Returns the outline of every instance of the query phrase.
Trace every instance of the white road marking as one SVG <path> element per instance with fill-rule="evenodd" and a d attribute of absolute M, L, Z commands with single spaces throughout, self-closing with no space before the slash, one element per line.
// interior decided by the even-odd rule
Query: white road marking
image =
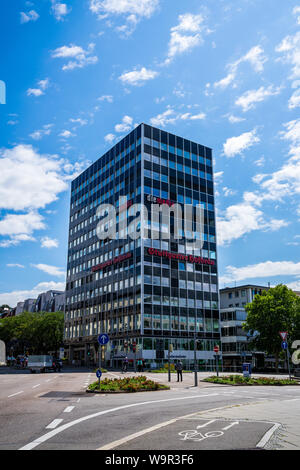
<path fill-rule="evenodd" d="M 212 423 L 216 421 L 216 419 L 212 420 L 211 420 L 204 424 L 200 425 L 197 426 L 197 429 L 205 427 Z"/>
<path fill-rule="evenodd" d="M 18 392 L 17 392 L 8 396 L 8 398 L 11 397 L 18 395 L 22 393 L 24 393 L 24 391 L 20 391 Z"/>
<path fill-rule="evenodd" d="M 225 431 L 238 424 L 240 423 L 237 421 L 234 422 L 227 426 L 221 429 Z"/>
<path fill-rule="evenodd" d="M 52 421 L 46 428 L 47 429 L 53 429 L 57 427 L 63 420 L 64 419 L 56 419 Z"/>
<path fill-rule="evenodd" d="M 32 387 L 33 389 L 41 385 L 42 384 L 38 384 Z"/>
<path fill-rule="evenodd" d="M 151 404 L 167 402 L 183 400 L 216 396 L 220 394 L 214 393 L 212 394 L 203 395 L 195 396 L 188 396 L 184 397 L 167 399 L 157 400 L 153 400 L 146 402 L 142 402 L 134 403 L 129 405 L 125 405 L 88 415 L 63 425 L 58 428 L 51 431 L 30 443 L 20 448 L 19 450 L 30 450 L 45 442 L 53 437 L 58 434 L 69 428 L 81 423 L 90 419 L 110 413 L 117 411 L 135 407 L 143 406 Z"/>
<path fill-rule="evenodd" d="M 76 406 L 69 406 L 63 411 L 66 413 L 68 413 L 72 411 L 75 407 Z"/>
<path fill-rule="evenodd" d="M 266 444 L 270 439 L 272 435 L 281 425 L 282 424 L 276 423 L 275 423 L 273 427 L 266 433 L 256 446 L 256 447 L 260 448 L 264 448 Z"/>

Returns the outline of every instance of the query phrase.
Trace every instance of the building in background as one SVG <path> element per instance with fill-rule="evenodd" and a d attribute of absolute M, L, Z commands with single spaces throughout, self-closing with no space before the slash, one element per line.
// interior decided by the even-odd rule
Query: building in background
<path fill-rule="evenodd" d="M 268 290 L 269 287 L 253 285 L 244 285 L 231 288 L 225 288 L 220 290 L 220 311 L 223 369 L 229 371 L 241 371 L 243 362 L 251 362 L 253 366 L 259 368 L 264 366 L 264 352 L 250 352 L 248 343 L 250 339 L 246 332 L 243 328 L 243 324 L 246 320 L 247 314 L 245 308 L 246 304 L 252 302 L 256 294 L 261 295 L 263 291 Z"/>
<path fill-rule="evenodd" d="M 148 366 L 158 367 L 166 364 L 169 344 L 173 345 L 171 360 L 181 359 L 186 367 L 194 367 L 194 339 L 197 339 L 197 365 L 202 368 L 212 368 L 214 361 L 213 347 L 220 341 L 214 193 L 211 149 L 161 130 L 141 124 L 94 163 L 72 182 L 71 192 L 65 316 L 65 345 L 69 345 L 69 360 L 96 360 L 98 333 L 107 333 L 111 340 L 102 355 L 107 365 L 119 367 L 126 354 L 132 362 L 135 358 L 142 358 Z M 142 203 L 147 207 L 149 219 L 141 221 L 140 228 L 149 227 L 153 204 L 159 205 L 188 204 L 194 207 L 201 204 L 204 212 L 204 223 L 202 230 L 195 225 L 195 230 L 204 242 L 202 249 L 187 250 L 186 239 L 162 239 L 162 233 L 167 229 L 161 221 L 156 227 L 159 239 L 139 238 L 133 240 L 120 228 L 125 207 L 118 207 L 119 196 L 127 196 L 126 209 L 130 224 L 136 217 L 133 205 Z M 117 208 L 117 240 L 100 240 L 97 235 L 97 207 L 105 203 Z M 174 225 L 174 218 L 171 214 L 171 229 Z"/>
<path fill-rule="evenodd" d="M 36 300 L 34 310 L 32 311 L 39 312 L 51 312 L 64 311 L 65 297 L 65 292 L 51 290 L 44 293 L 41 293 Z"/>
<path fill-rule="evenodd" d="M 18 302 L 16 307 L 12 311 L 14 315 L 19 315 L 25 312 L 31 312 L 29 313 L 40 312 L 55 312 L 59 311 L 63 312 L 65 307 L 65 291 L 57 291 L 51 290 L 46 292 L 42 293 L 35 299 L 26 299 L 22 302 Z"/>

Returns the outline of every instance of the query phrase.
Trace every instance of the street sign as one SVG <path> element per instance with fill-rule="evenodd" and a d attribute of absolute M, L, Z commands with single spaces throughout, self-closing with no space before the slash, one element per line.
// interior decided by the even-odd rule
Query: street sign
<path fill-rule="evenodd" d="M 214 347 L 214 351 L 215 353 L 219 353 L 219 346 L 217 345 L 215 346 Z"/>
<path fill-rule="evenodd" d="M 99 368 L 96 372 L 96 374 L 97 378 L 101 378 L 102 374 L 102 372 Z"/>
<path fill-rule="evenodd" d="M 100 345 L 104 346 L 105 345 L 109 342 L 109 337 L 108 335 L 104 333 L 105 334 L 100 334 L 98 337 L 98 341 Z"/>
<path fill-rule="evenodd" d="M 281 345 L 282 347 L 282 349 L 286 350 L 288 346 L 288 343 L 284 341 L 283 341 Z"/>
<path fill-rule="evenodd" d="M 287 338 L 288 332 L 279 332 L 279 333 L 281 337 L 283 342 L 285 342 Z"/>

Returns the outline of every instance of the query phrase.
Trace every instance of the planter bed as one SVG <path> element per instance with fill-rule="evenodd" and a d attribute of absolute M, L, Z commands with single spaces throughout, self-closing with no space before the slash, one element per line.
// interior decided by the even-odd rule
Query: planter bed
<path fill-rule="evenodd" d="M 105 379 L 101 381 L 101 388 L 99 391 L 98 385 L 99 385 L 98 381 L 90 385 L 86 391 L 89 393 L 104 393 L 102 394 L 111 393 L 132 393 L 150 391 L 154 391 L 169 390 L 168 386 L 160 384 L 148 379 L 144 376 L 140 376 L 136 377 L 131 377 L 119 379 Z"/>
<path fill-rule="evenodd" d="M 219 377 L 214 376 L 201 380 L 203 382 L 215 384 L 229 385 L 234 386 L 245 386 L 249 385 L 264 386 L 273 386 L 296 385 L 300 385 L 296 380 L 283 379 L 279 379 L 270 377 L 260 377 L 246 378 L 240 375 L 233 375 L 229 376 L 225 376 Z"/>

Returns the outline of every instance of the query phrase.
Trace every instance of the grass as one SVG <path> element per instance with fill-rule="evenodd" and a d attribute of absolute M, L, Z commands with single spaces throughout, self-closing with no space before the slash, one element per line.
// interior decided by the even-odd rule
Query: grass
<path fill-rule="evenodd" d="M 218 376 L 213 376 L 203 379 L 204 382 L 214 383 L 218 384 L 235 385 L 299 385 L 299 382 L 294 380 L 284 379 L 280 379 L 272 377 L 258 377 L 248 378 L 241 375 L 227 375 L 229 376 L 216 377 Z"/>
<path fill-rule="evenodd" d="M 101 380 L 101 390 L 99 390 L 99 381 L 95 382 L 89 385 L 88 391 L 93 392 L 112 392 L 119 393 L 123 392 L 132 393 L 142 391 L 150 391 L 165 390 L 169 390 L 169 387 L 164 385 L 160 384 L 148 379 L 144 376 L 138 376 L 136 377 L 128 377 L 120 379 L 110 379 L 106 378 L 103 380 Z"/>

